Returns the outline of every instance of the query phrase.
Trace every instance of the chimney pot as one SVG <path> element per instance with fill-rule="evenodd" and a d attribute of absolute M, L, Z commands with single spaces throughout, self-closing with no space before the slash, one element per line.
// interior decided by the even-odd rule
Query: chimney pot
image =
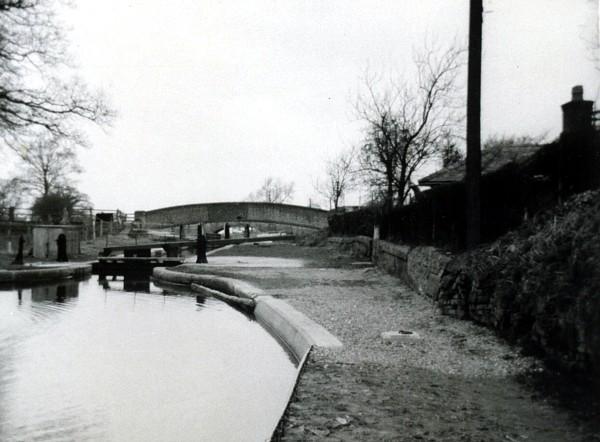
<path fill-rule="evenodd" d="M 577 85 L 572 88 L 572 101 L 583 101 L 583 86 L 579 85 Z"/>
<path fill-rule="evenodd" d="M 592 129 L 592 123 L 593 101 L 583 99 L 583 88 L 581 85 L 577 85 L 572 88 L 572 99 L 561 106 L 563 111 L 563 133 L 578 133 L 582 134 L 587 133 Z"/>

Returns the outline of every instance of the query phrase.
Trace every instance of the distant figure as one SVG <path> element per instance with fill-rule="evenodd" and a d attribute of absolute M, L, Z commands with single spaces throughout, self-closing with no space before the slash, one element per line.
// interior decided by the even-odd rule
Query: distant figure
<path fill-rule="evenodd" d="M 230 239 L 230 228 L 229 223 L 225 223 L 224 230 L 224 239 Z"/>
<path fill-rule="evenodd" d="M 67 242 L 66 235 L 61 233 L 58 237 L 56 241 L 57 243 L 57 261 L 60 262 L 66 262 L 68 261 L 67 252 Z"/>
<path fill-rule="evenodd" d="M 250 225 L 248 224 L 245 225 L 244 233 L 244 237 L 246 238 L 250 238 Z"/>
<path fill-rule="evenodd" d="M 207 249 L 207 241 L 205 236 L 203 232 L 202 224 L 199 224 L 197 232 L 197 258 L 196 263 L 207 263 L 206 253 Z"/>
<path fill-rule="evenodd" d="M 22 235 L 21 235 L 19 239 L 18 252 L 12 264 L 17 265 L 23 265 L 24 263 L 23 250 L 25 241 Z"/>

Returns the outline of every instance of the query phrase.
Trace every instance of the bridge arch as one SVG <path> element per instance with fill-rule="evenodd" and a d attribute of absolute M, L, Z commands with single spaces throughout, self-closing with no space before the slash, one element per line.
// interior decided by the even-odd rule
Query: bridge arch
<path fill-rule="evenodd" d="M 230 222 L 253 223 L 269 223 L 296 227 L 306 229 L 322 229 L 328 226 L 327 220 L 328 212 L 324 210 L 295 205 L 259 202 L 219 202 L 212 203 L 191 204 L 167 207 L 146 211 L 135 211 L 135 219 L 140 222 L 142 228 L 165 227 L 203 223 L 219 223 Z"/>

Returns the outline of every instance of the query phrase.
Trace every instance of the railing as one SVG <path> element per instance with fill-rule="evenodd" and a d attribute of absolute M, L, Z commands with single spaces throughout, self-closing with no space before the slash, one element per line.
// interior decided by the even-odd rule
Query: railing
<path fill-rule="evenodd" d="M 84 208 L 75 208 L 73 212 L 73 216 L 77 215 L 83 217 L 96 217 L 104 214 L 108 215 L 112 215 L 114 221 L 120 220 L 118 221 L 125 223 L 129 223 L 134 221 L 134 213 L 127 213 L 122 211 L 118 209 L 106 209 Z"/>
<path fill-rule="evenodd" d="M 32 215 L 31 209 L 23 208 L 12 207 L 8 207 L 0 206 L 0 221 L 31 221 Z"/>
<path fill-rule="evenodd" d="M 90 220 L 100 214 L 110 214 L 115 222 L 126 223 L 130 223 L 134 221 L 134 214 L 121 211 L 118 209 L 110 209 L 112 210 L 79 207 L 75 207 L 70 216 L 70 221 L 77 221 L 81 222 L 85 220 Z M 31 208 L 15 207 L 0 206 L 0 221 L 36 222 L 35 221 Z"/>

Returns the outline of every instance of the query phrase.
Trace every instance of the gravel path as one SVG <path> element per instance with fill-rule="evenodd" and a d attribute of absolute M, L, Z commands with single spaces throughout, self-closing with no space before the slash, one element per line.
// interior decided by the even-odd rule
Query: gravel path
<path fill-rule="evenodd" d="M 273 296 L 280 297 L 325 327 L 344 343 L 343 350 L 314 349 L 310 356 L 289 409 L 283 441 L 323 440 L 358 441 L 384 440 L 397 441 L 600 441 L 600 424 L 592 420 L 600 414 L 593 411 L 584 422 L 557 406 L 553 401 L 517 381 L 517 377 L 541 368 L 535 359 L 524 357 L 486 330 L 471 323 L 442 316 L 435 310 L 429 300 L 418 295 L 398 280 L 373 268 L 361 268 L 333 249 L 322 247 L 312 248 L 281 244 L 270 247 L 235 247 L 216 254 L 232 256 L 265 256 L 304 259 L 305 268 L 248 268 L 228 269 L 242 279 L 250 280 Z M 412 337 L 385 343 L 380 333 L 392 330 L 408 330 L 418 333 L 418 338 Z"/>

